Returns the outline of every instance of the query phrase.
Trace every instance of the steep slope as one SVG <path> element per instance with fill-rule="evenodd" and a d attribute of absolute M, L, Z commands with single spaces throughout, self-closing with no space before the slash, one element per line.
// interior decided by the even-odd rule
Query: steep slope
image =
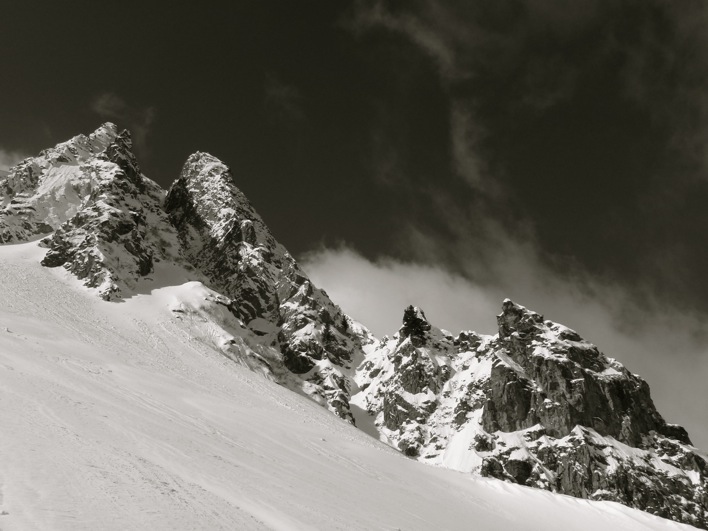
<path fill-rule="evenodd" d="M 708 513 L 708 461 L 692 445 L 684 428 L 666 423 L 655 408 L 646 383 L 571 330 L 506 299 L 498 319 L 499 333 L 495 336 L 482 336 L 469 331 L 454 337 L 430 325 L 421 310 L 411 307 L 405 311 L 403 326 L 393 338 L 381 341 L 359 368 L 356 379 L 362 391 L 351 400 L 372 414 L 384 440 L 421 461 L 584 498 L 611 500 L 706 529 Z"/>
<path fill-rule="evenodd" d="M 177 260 L 179 256 L 176 234 L 161 206 L 165 194 L 158 185 L 144 177 L 131 150 L 130 134 L 125 130 L 110 143 L 105 151 L 82 166 L 83 173 L 91 177 L 91 190 L 79 207 L 77 213 L 60 225 L 51 236 L 41 242 L 50 249 L 41 264 L 50 267 L 63 266 L 85 282 L 88 287 L 97 288 L 102 298 L 109 300 L 130 294 L 139 280 L 153 272 L 155 263 L 165 259 Z"/>
<path fill-rule="evenodd" d="M 267 227 L 245 196 L 236 186 L 229 168 L 216 158 L 206 153 L 195 153 L 187 160 L 180 177 L 172 186 L 165 201 L 165 208 L 178 232 L 185 260 L 208 277 L 210 286 L 231 299 L 231 310 L 255 333 L 262 336 L 264 343 L 280 349 L 285 368 L 303 379 L 305 392 L 344 419 L 353 419 L 349 407 L 350 388 L 349 377 L 362 359 L 362 345 L 373 341 L 369 332 L 346 316 L 323 291 L 315 287 L 284 247 L 275 240 Z"/>
<path fill-rule="evenodd" d="M 708 465 L 681 427 L 667 424 L 653 405 L 647 384 L 569 329 L 509 301 L 504 302 L 497 336 L 464 332 L 455 337 L 429 324 L 421 310 L 411 307 L 404 312 L 403 326 L 394 337 L 376 341 L 364 327 L 348 318 L 326 293 L 313 285 L 286 249 L 279 244 L 237 185 L 228 167 L 210 154 L 198 152 L 191 156 L 168 193 L 142 174 L 132 150 L 129 133 L 107 123 L 87 137 L 81 135 L 22 163 L 0 178 L 0 187 L 5 193 L 0 212 L 0 243 L 16 243 L 45 236 L 39 244 L 48 250 L 40 262 L 51 269 L 61 266 L 107 301 L 121 300 L 120 309 L 139 312 L 145 294 L 155 292 L 153 311 L 169 310 L 170 323 L 187 334 L 188 342 L 199 342 L 222 356 L 316 401 L 342 419 L 378 430 L 381 438 L 407 455 L 427 463 L 589 499 L 611 500 L 706 529 Z M 120 320 L 115 306 L 96 302 L 99 314 Z M 154 342 L 147 351 L 177 348 L 162 337 L 150 336 Z M 84 337 L 81 325 L 71 329 Z"/>
<path fill-rule="evenodd" d="M 200 300 L 204 311 L 218 312 L 221 305 L 203 299 L 208 289 L 195 283 L 163 287 L 148 295 L 137 295 L 120 304 L 105 303 L 60 269 L 39 266 L 44 250 L 32 243 L 0 247 L 0 379 L 0 424 L 0 526 L 7 531 L 80 531 L 136 529 L 166 530 L 301 529 L 404 529 L 408 530 L 457 529 L 576 531 L 619 529 L 626 531 L 664 531 L 690 528 L 609 502 L 590 502 L 415 463 L 335 417 L 313 403 L 226 359 L 212 348 L 209 323 L 172 311 Z"/>
<path fill-rule="evenodd" d="M 0 181 L 0 187 L 5 193 L 0 214 L 0 243 L 24 241 L 50 233 L 41 243 L 49 249 L 41 264 L 50 267 L 62 266 L 108 301 L 132 296 L 143 279 L 155 279 L 155 266 L 164 261 L 189 270 L 193 280 L 203 281 L 219 292 L 222 302 L 240 322 L 220 323 L 237 335 L 257 336 L 265 354 L 258 358 L 271 377 L 324 405 L 340 417 L 353 422 L 349 406 L 351 376 L 363 357 L 361 346 L 373 340 L 367 330 L 344 315 L 322 290 L 315 288 L 284 247 L 274 239 L 266 225 L 234 183 L 230 170 L 219 160 L 206 153 L 196 153 L 188 159 L 180 176 L 168 194 L 142 173 L 133 152 L 129 133 L 106 123 L 89 136 L 80 135 L 19 164 Z M 224 347 L 225 354 L 231 355 L 232 347 Z"/>
<path fill-rule="evenodd" d="M 79 135 L 50 149 L 44 150 L 36 157 L 25 159 L 7 172 L 0 173 L 0 190 L 3 196 L 0 202 L 0 244 L 24 241 L 37 235 L 50 233 L 75 214 L 94 187 L 94 176 L 87 165 L 98 156 L 116 139 L 118 132 L 114 124 L 106 123 L 89 136 Z"/>
<path fill-rule="evenodd" d="M 8 243 L 28 240 L 36 236 L 54 232 L 42 242 L 50 250 L 41 262 L 48 267 L 64 266 L 89 287 L 97 289 L 101 297 L 109 301 L 130 293 L 139 279 L 150 274 L 156 261 L 178 257 L 176 234 L 161 207 L 164 193 L 156 184 L 143 176 L 132 152 L 129 131 L 118 133 L 115 125 L 107 123 L 89 136 L 80 135 L 21 163 L 12 169 L 0 184 L 5 193 L 0 214 L 0 242 Z"/>

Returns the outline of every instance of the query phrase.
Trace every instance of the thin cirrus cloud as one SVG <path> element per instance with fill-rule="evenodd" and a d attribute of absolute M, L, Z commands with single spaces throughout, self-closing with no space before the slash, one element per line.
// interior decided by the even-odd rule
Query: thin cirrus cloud
<path fill-rule="evenodd" d="M 109 91 L 98 95 L 91 103 L 91 109 L 102 118 L 112 120 L 118 121 L 119 125 L 123 125 L 131 131 L 133 142 L 138 151 L 141 151 L 144 155 L 149 152 L 148 145 L 148 137 L 150 133 L 156 117 L 156 111 L 154 107 L 150 106 L 143 108 L 139 108 L 131 106 L 121 97 L 115 93 Z"/>
<path fill-rule="evenodd" d="M 595 67 L 608 62 L 621 64 L 619 87 L 629 103 L 651 116 L 654 127 L 665 127 L 672 132 L 672 145 L 703 173 L 708 166 L 708 58 L 708 36 L 704 29 L 708 23 L 708 7 L 703 3 L 670 3 L 654 0 L 644 2 L 639 10 L 630 10 L 626 2 L 606 3 L 596 0 L 568 3 L 545 0 L 523 0 L 519 2 L 475 3 L 460 1 L 421 0 L 394 9 L 386 2 L 361 0 L 351 11 L 346 27 L 361 37 L 373 30 L 384 30 L 408 40 L 430 59 L 437 68 L 440 83 L 450 100 L 453 149 L 460 175 L 476 187 L 482 182 L 468 169 L 469 154 L 459 150 L 461 143 L 454 141 L 473 130 L 475 139 L 486 133 L 485 125 L 476 111 L 487 79 L 513 80 L 513 87 L 501 87 L 516 92 L 517 102 L 509 102 L 511 108 L 540 112 L 570 98 L 582 85 L 582 74 L 592 74 Z M 508 77 L 515 72 L 524 72 L 520 77 Z M 553 50 L 543 43 L 555 42 Z"/>
<path fill-rule="evenodd" d="M 309 253 L 304 258 L 303 265 L 315 283 L 328 291 L 329 295 L 353 317 L 367 326 L 379 337 L 396 332 L 400 326 L 404 308 L 410 304 L 422 307 L 430 320 L 455 332 L 476 326 L 489 333 L 494 331 L 493 307 L 500 306 L 483 289 L 464 278 L 434 266 L 417 263 L 405 263 L 391 259 L 369 261 L 348 247 L 320 250 Z"/>
<path fill-rule="evenodd" d="M 300 91 L 296 86 L 288 84 L 279 79 L 276 75 L 271 73 L 266 78 L 264 88 L 264 105 L 270 116 L 282 123 L 299 124 L 305 120 L 305 115 L 302 103 L 302 95 Z"/>

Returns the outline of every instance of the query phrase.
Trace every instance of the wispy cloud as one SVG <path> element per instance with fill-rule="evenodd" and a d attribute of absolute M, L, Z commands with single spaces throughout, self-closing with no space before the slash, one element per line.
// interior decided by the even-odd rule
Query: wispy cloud
<path fill-rule="evenodd" d="M 6 169 L 11 167 L 15 165 L 19 162 L 28 157 L 29 155 L 19 151 L 15 150 L 8 150 L 0 147 L 0 169 Z"/>
<path fill-rule="evenodd" d="M 621 87 L 628 101 L 652 117 L 657 124 L 671 131 L 673 146 L 696 166 L 695 175 L 703 177 L 708 173 L 708 35 L 705 31 L 708 20 L 708 3 L 674 3 L 652 0 L 630 8 L 626 2 L 608 3 L 597 0 L 568 3 L 551 0 L 481 3 L 454 1 L 421 0 L 398 5 L 380 0 L 359 0 L 345 24 L 352 32 L 364 37 L 373 30 L 384 30 L 408 40 L 435 64 L 441 85 L 450 98 L 450 135 L 452 155 L 460 177 L 478 191 L 499 192 L 498 188 L 486 189 L 489 182 L 479 155 L 479 139 L 488 134 L 487 124 L 479 115 L 480 94 L 492 87 L 508 92 L 507 105 L 510 110 L 540 113 L 567 100 L 583 86 L 581 73 L 591 74 L 609 62 L 621 65 Z"/>
<path fill-rule="evenodd" d="M 708 4 L 649 1 L 628 10 L 625 4 L 591 0 L 575 4 L 544 0 L 523 0 L 519 2 L 479 2 L 422 0 L 396 5 L 381 1 L 358 1 L 348 20 L 348 28 L 363 39 L 372 31 L 385 31 L 410 43 L 435 66 L 439 83 L 448 100 L 450 168 L 470 192 L 462 195 L 439 186 L 427 188 L 422 208 L 435 218 L 436 225 L 415 220 L 399 237 L 399 252 L 406 260 L 379 259 L 371 261 L 346 248 L 320 250 L 307 256 L 305 268 L 347 311 L 380 334 L 395 332 L 404 305 L 420 304 L 435 323 L 452 331 L 470 328 L 493 333 L 495 316 L 504 297 L 509 297 L 573 328 L 649 380 L 660 410 L 672 421 L 684 423 L 701 447 L 708 447 L 708 435 L 702 403 L 708 398 L 703 381 L 708 373 L 708 326 L 703 315 L 659 300 L 655 290 L 656 279 L 687 283 L 681 272 L 692 256 L 660 251 L 643 261 L 644 270 L 664 266 L 665 274 L 621 281 L 588 273 L 587 266 L 543 248 L 530 218 L 513 207 L 520 200 L 485 151 L 485 141 L 500 130 L 493 120 L 501 116 L 512 124 L 518 117 L 537 116 L 572 99 L 594 75 L 622 65 L 616 81 L 627 105 L 671 133 L 677 149 L 700 166 L 696 175 L 706 175 L 708 154 L 708 35 L 703 29 L 708 21 Z M 655 189 L 650 176 L 636 193 L 656 201 L 666 201 L 666 183 Z M 405 162 L 382 156 L 384 176 L 390 174 L 387 161 L 395 161 L 397 180 L 406 186 Z M 489 101 L 502 107 L 490 115 L 484 104 Z M 675 201 L 686 196 L 685 188 L 674 192 Z M 385 136 L 377 143 L 388 146 Z"/>
<path fill-rule="evenodd" d="M 451 102 L 450 119 L 450 135 L 452 151 L 451 155 L 456 173 L 471 187 L 476 190 L 482 190 L 491 195 L 497 195 L 500 191 L 493 181 L 488 178 L 483 159 L 477 155 L 477 147 L 485 133 L 479 122 L 475 118 L 474 114 L 469 104 L 460 100 L 455 100 Z"/>
<path fill-rule="evenodd" d="M 119 126 L 123 125 L 129 129 L 132 135 L 132 139 L 136 149 L 144 154 L 149 153 L 148 144 L 148 137 L 150 133 L 156 117 L 156 109 L 151 106 L 143 108 L 137 108 L 130 105 L 121 97 L 115 93 L 111 92 L 104 92 L 96 97 L 91 104 L 91 109 L 102 118 L 117 121 Z"/>
<path fill-rule="evenodd" d="M 682 155 L 688 157 L 697 166 L 700 176 L 704 178 L 708 173 L 708 35 L 705 30 L 708 23 L 708 4 L 702 2 L 668 3 L 664 7 L 667 13 L 654 24 L 644 24 L 639 38 L 632 42 L 627 42 L 618 37 L 612 44 L 621 52 L 626 65 L 623 74 L 624 89 L 627 96 L 637 104 L 650 111 L 656 123 L 671 126 L 673 145 Z"/>
<path fill-rule="evenodd" d="M 351 316 L 359 320 L 380 337 L 395 332 L 400 326 L 403 309 L 411 304 L 423 307 L 428 317 L 441 326 L 454 331 L 469 329 L 472 325 L 480 327 L 484 331 L 490 332 L 494 329 L 493 314 L 489 310 L 498 306 L 497 301 L 488 298 L 489 294 L 467 279 L 433 265 L 411 262 L 406 263 L 388 258 L 371 261 L 366 259 L 351 249 L 344 246 L 338 248 L 320 249 L 305 256 L 302 263 L 315 283 L 325 288 L 333 299 L 342 305 Z"/>
<path fill-rule="evenodd" d="M 436 66 L 441 84 L 450 97 L 450 112 L 449 116 L 451 156 L 453 167 L 458 176 L 476 191 L 495 194 L 499 190 L 485 179 L 484 168 L 476 152 L 479 141 L 486 134 L 480 120 L 476 119 L 473 102 L 456 94 L 458 85 L 470 79 L 473 74 L 461 51 L 474 46 L 483 30 L 473 27 L 461 28 L 458 21 L 434 2 L 419 3 L 420 12 L 408 11 L 394 13 L 387 8 L 384 2 L 359 2 L 347 24 L 349 29 L 360 35 L 374 28 L 383 28 L 408 38 L 422 50 Z"/>
<path fill-rule="evenodd" d="M 441 76 L 447 80 L 461 75 L 453 45 L 449 38 L 451 34 L 438 31 L 424 22 L 422 18 L 411 12 L 392 13 L 382 1 L 370 2 L 359 2 L 352 14 L 352 18 L 346 21 L 345 25 L 351 30 L 357 33 L 362 33 L 377 27 L 383 27 L 387 29 L 407 36 L 429 55 L 439 67 Z"/>
<path fill-rule="evenodd" d="M 267 111 L 278 120 L 282 122 L 286 122 L 291 125 L 300 123 L 305 120 L 305 113 L 303 107 L 301 91 L 295 86 L 286 83 L 272 73 L 266 76 L 264 88 L 264 102 Z"/>

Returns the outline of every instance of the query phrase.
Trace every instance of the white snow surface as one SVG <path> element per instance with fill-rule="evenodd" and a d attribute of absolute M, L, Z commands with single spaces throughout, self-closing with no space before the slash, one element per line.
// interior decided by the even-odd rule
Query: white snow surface
<path fill-rule="evenodd" d="M 86 530 L 351 529 L 610 530 L 662 530 L 691 528 L 610 502 L 591 502 L 417 463 L 365 434 L 308 400 L 221 354 L 218 338 L 202 332 L 209 326 L 208 315 L 174 312 L 197 305 L 214 294 L 196 282 L 154 282 L 158 287 L 118 303 L 103 302 L 62 269 L 47 269 L 38 264 L 44 251 L 34 243 L 0 246 L 0 529 L 5 530 Z"/>

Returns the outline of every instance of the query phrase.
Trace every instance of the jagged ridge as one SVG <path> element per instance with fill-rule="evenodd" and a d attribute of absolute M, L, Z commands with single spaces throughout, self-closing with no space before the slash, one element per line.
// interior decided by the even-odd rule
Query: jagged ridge
<path fill-rule="evenodd" d="M 105 124 L 89 137 L 81 135 L 15 167 L 4 180 L 7 208 L 0 213 L 0 226 L 24 228 L 8 232 L 7 241 L 24 241 L 38 234 L 53 233 L 40 243 L 49 249 L 42 263 L 49 267 L 63 266 L 107 301 L 131 295 L 141 281 L 150 280 L 156 263 L 166 260 L 190 270 L 190 276 L 223 294 L 217 299 L 227 306 L 241 324 L 220 323 L 237 334 L 248 334 L 255 349 L 266 348 L 266 355 L 254 354 L 251 359 L 259 360 L 272 378 L 318 401 L 339 416 L 353 422 L 349 404 L 351 375 L 362 356 L 361 345 L 371 340 L 369 331 L 343 314 L 322 290 L 315 288 L 283 246 L 274 239 L 265 224 L 235 184 L 229 168 L 208 153 L 196 153 L 188 159 L 180 177 L 167 193 L 141 173 L 127 131 L 119 132 L 114 124 Z M 24 199 L 32 205 L 52 205 L 52 215 L 32 206 L 19 213 L 14 206 Z M 225 355 L 240 357 L 234 353 L 236 343 L 223 345 Z"/>
<path fill-rule="evenodd" d="M 708 506 L 708 463 L 693 447 L 684 428 L 666 423 L 653 405 L 647 383 L 570 330 L 506 299 L 498 317 L 499 333 L 489 337 L 466 331 L 454 337 L 428 324 L 422 311 L 411 307 L 404 312 L 403 326 L 393 338 L 380 341 L 360 367 L 356 379 L 362 391 L 351 400 L 376 417 L 376 425 L 389 443 L 421 461 L 584 498 L 612 500 L 658 515 L 705 528 Z"/>
<path fill-rule="evenodd" d="M 6 194 L 0 205 L 0 243 L 22 241 L 52 233 L 41 241 L 48 249 L 42 264 L 50 267 L 63 266 L 109 301 L 130 295 L 139 282 L 150 279 L 158 262 L 166 260 L 186 269 L 191 277 L 206 284 L 203 300 L 174 308 L 177 317 L 190 310 L 234 334 L 219 346 L 226 355 L 265 372 L 279 382 L 318 401 L 343 419 L 354 422 L 350 403 L 374 416 L 383 440 L 421 461 L 586 498 L 615 500 L 668 518 L 706 528 L 708 466 L 681 427 L 667 424 L 655 408 L 646 383 L 571 330 L 507 300 L 498 319 L 499 333 L 492 337 L 464 331 L 455 337 L 431 325 L 420 308 L 410 307 L 404 311 L 403 326 L 394 337 L 376 341 L 366 329 L 345 316 L 323 291 L 315 287 L 284 247 L 278 243 L 235 183 L 229 168 L 209 153 L 192 154 L 168 194 L 142 174 L 131 149 L 130 134 L 106 123 L 88 137 L 80 135 L 21 163 L 0 177 L 0 189 Z"/>
<path fill-rule="evenodd" d="M 231 309 L 253 332 L 262 336 L 264 341 L 282 351 L 284 367 L 304 380 L 306 394 L 322 402 L 340 417 L 353 421 L 349 406 L 350 390 L 349 377 L 362 355 L 362 344 L 370 341 L 368 331 L 345 316 L 323 291 L 314 286 L 283 246 L 276 241 L 263 221 L 237 186 L 228 167 L 210 154 L 198 152 L 189 157 L 178 180 L 172 185 L 165 202 L 165 208 L 178 232 L 184 258 L 207 276 L 213 288 L 232 299 Z"/>

